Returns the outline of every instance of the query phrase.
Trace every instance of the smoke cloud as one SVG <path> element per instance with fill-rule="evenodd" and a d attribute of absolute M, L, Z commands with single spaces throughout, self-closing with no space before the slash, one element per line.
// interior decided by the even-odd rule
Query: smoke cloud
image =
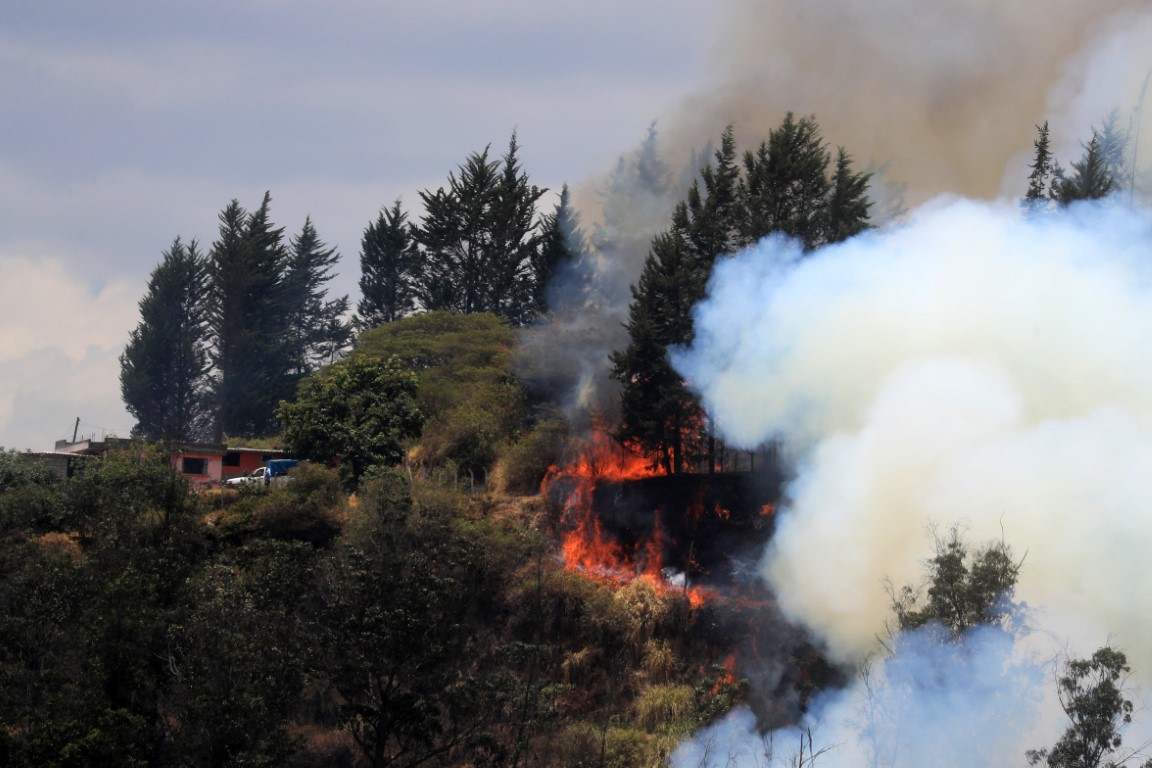
<path fill-rule="evenodd" d="M 877 652 L 891 606 L 883 583 L 917 584 L 932 547 L 925 531 L 960 523 L 971 541 L 1005 540 L 1024 560 L 1016 593 L 1042 630 L 1012 652 L 1023 660 L 1008 664 L 1009 652 L 970 639 L 975 668 L 962 671 L 931 655 L 944 651 L 902 636 L 896 655 L 883 663 L 880 690 L 899 690 L 899 723 L 930 712 L 964 733 L 972 716 L 1000 725 L 983 733 L 1017 746 L 993 751 L 1020 762 L 1023 724 L 989 707 L 1013 690 L 1006 712 L 1031 713 L 1048 727 L 1046 736 L 1023 747 L 1045 746 L 1055 739 L 1058 711 L 1048 690 L 1044 707 L 1030 707 L 1052 680 L 1034 671 L 1065 644 L 1072 655 L 1087 655 L 1107 641 L 1127 651 L 1137 681 L 1152 680 L 1152 618 L 1143 607 L 1152 593 L 1152 578 L 1142 564 L 1152 547 L 1152 520 L 1143 508 L 1152 494 L 1152 324 L 1152 215 L 1110 202 L 1083 205 L 1029 221 L 1014 206 L 943 198 L 913 213 L 906 223 L 806 255 L 788 240 L 773 239 L 717 264 L 706 301 L 696 308 L 696 342 L 673 356 L 676 367 L 701 393 L 724 438 L 745 448 L 778 438 L 793 450 L 796 476 L 762 567 L 786 614 L 817 631 L 834 659 L 851 664 Z M 876 699 L 876 687 L 862 683 L 834 697 L 821 714 L 838 744 L 851 742 L 844 732 L 860 733 L 860 709 Z M 903 765 L 923 745 L 944 743 L 925 729 L 913 740 L 891 735 L 905 756 L 883 764 Z M 917 684 L 890 685 L 893 668 L 912 675 Z M 738 743 L 761 738 L 750 730 Z"/>
<path fill-rule="evenodd" d="M 861 163 L 887 167 L 886 177 L 907 184 L 908 203 L 916 204 L 946 192 L 987 199 L 1021 191 L 1036 124 L 1051 119 L 1055 149 L 1061 157 L 1079 158 L 1080 144 L 1114 107 L 1125 124 L 1152 62 L 1152 48 L 1145 44 L 1152 32 L 1152 11 L 1140 0 L 1056 0 L 1040 6 L 1027 3 L 990 3 L 983 0 L 940 0 L 930 3 L 903 0 L 807 2 L 803 0 L 737 0 L 728 5 L 730 20 L 719 39 L 710 87 L 689 100 L 673 125 L 673 145 L 698 148 L 733 121 L 738 139 L 745 144 L 762 140 L 787 112 L 814 114 L 830 141 L 846 147 Z"/>
<path fill-rule="evenodd" d="M 661 125 L 662 156 L 671 167 L 687 166 L 731 123 L 742 149 L 760 143 L 788 112 L 815 116 L 827 140 L 852 152 L 856 163 L 878 171 L 870 191 L 882 229 L 811 254 L 777 237 L 717 264 L 706 301 L 697 308 L 695 342 L 673 354 L 676 367 L 701 395 L 726 442 L 746 449 L 779 439 L 796 471 L 761 568 L 786 614 L 814 631 L 835 661 L 868 669 L 849 687 L 812 704 L 801 728 L 762 735 L 746 708 L 696 735 L 672 757 L 675 766 L 791 764 L 808 728 L 815 728 L 819 765 L 1020 765 L 1025 749 L 1051 745 L 1064 725 L 1051 675 L 1057 654 L 1086 655 L 1107 641 L 1127 652 L 1138 682 L 1152 682 L 1152 578 L 1141 563 L 1152 546 L 1152 519 L 1142 508 L 1152 493 L 1152 239 L 1152 215 L 1112 203 L 1083 205 L 1029 221 L 1012 201 L 1023 193 L 1038 123 L 1049 121 L 1054 153 L 1065 165 L 1080 157 L 1084 143 L 1113 110 L 1138 153 L 1152 138 L 1152 121 L 1142 121 L 1142 89 L 1152 65 L 1152 9 L 1138 0 L 1057 0 L 1042 7 L 975 0 L 832 2 L 732 0 L 708 85 Z M 963 655 L 915 631 L 889 639 L 891 653 L 873 662 L 891 607 L 885 583 L 916 584 L 933 549 L 929 532 L 957 524 L 975 544 L 1003 539 L 1024 559 L 1017 591 L 1036 630 L 1024 638 L 984 629 L 966 637 Z M 667 225 L 657 218 L 635 236 L 603 285 L 634 282 L 650 232 Z M 628 297 L 600 290 L 602 316 L 618 323 Z M 913 211 L 891 223 L 906 203 Z"/>
<path fill-rule="evenodd" d="M 1122 645 L 1152 656 L 1152 623 L 1132 607 L 1132 594 L 1150 594 L 1152 582 L 1138 564 L 1152 544 L 1152 521 L 1140 511 L 1152 488 L 1152 365 L 1144 352 L 1152 341 L 1152 222 L 1147 215 L 1110 206 L 1083 206 L 1039 223 L 1022 221 L 1016 211 L 989 204 L 950 200 L 917 213 L 906 226 L 855 240 L 802 259 L 791 243 L 773 240 L 720 264 L 697 316 L 698 342 L 675 359 L 682 373 L 697 386 L 727 439 L 747 447 L 778 436 L 802 453 L 789 512 L 782 517 L 765 569 L 786 607 L 822 633 L 839 659 L 851 659 L 871 649 L 888 608 L 881 581 L 914 582 L 925 554 L 925 525 L 966 521 L 975 540 L 1004 538 L 1029 550 L 1018 593 L 1032 603 L 1069 605 L 1117 633 Z"/>
<path fill-rule="evenodd" d="M 766 734 L 758 732 L 753 714 L 745 708 L 736 709 L 723 720 L 697 733 L 671 756 L 673 768 L 764 768 L 771 765 L 819 765 L 831 768 L 867 765 L 987 767 L 1022 765 L 1025 751 L 1044 743 L 1045 734 L 1038 734 L 1045 668 L 1018 653 L 1012 635 L 998 628 L 982 627 L 969 634 L 962 648 L 941 643 L 929 628 L 902 635 L 891 658 L 868 668 L 847 691 L 837 691 L 814 703 L 804 724 Z"/>

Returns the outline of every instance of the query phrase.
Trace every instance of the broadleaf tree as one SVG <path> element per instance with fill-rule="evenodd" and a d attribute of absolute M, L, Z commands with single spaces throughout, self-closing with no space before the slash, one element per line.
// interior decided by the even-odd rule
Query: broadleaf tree
<path fill-rule="evenodd" d="M 1049 768 L 1115 768 L 1126 765 L 1139 755 L 1135 752 L 1122 753 L 1123 735 L 1132 718 L 1134 706 L 1125 689 L 1125 682 L 1130 671 L 1125 653 L 1106 645 L 1097 650 L 1088 659 L 1069 659 L 1064 662 L 1057 677 L 1057 690 L 1060 703 L 1069 720 L 1069 725 L 1053 747 L 1027 751 L 1029 765 L 1045 765 Z M 1140 763 L 1145 768 L 1152 766 L 1152 759 L 1145 759 Z"/>
<path fill-rule="evenodd" d="M 369 467 L 394 465 L 403 460 L 406 440 L 419 436 L 425 418 L 416 401 L 417 381 L 415 374 L 403 368 L 396 358 L 383 361 L 360 356 L 355 356 L 327 367 L 302 383 L 296 402 L 281 402 L 276 415 L 283 424 L 283 439 L 296 456 L 327 464 L 336 464 L 347 482 L 353 486 Z"/>

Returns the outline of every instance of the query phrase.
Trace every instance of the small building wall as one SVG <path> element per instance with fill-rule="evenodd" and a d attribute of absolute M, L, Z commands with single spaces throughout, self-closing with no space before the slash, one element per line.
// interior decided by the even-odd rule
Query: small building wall
<path fill-rule="evenodd" d="M 222 476 L 222 461 L 223 457 L 221 453 L 178 449 L 172 453 L 172 466 L 195 485 L 220 484 Z"/>

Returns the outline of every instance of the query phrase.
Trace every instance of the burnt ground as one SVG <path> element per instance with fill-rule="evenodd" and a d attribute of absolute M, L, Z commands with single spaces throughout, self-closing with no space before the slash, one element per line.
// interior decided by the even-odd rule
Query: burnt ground
<path fill-rule="evenodd" d="M 686 573 L 690 585 L 706 587 L 713 596 L 697 609 L 693 630 L 699 640 L 720 649 L 735 650 L 738 675 L 750 681 L 748 702 L 765 730 L 798 721 L 812 695 L 820 689 L 845 685 L 848 674 L 829 663 L 811 634 L 781 613 L 775 596 L 759 574 L 759 560 L 775 529 L 775 512 L 764 513 L 767 505 L 773 509 L 782 501 L 786 478 L 779 469 L 770 468 L 754 473 L 683 474 L 620 482 L 599 482 L 591 500 L 603 532 L 614 538 L 636 563 L 641 566 L 658 527 L 664 572 L 677 578 Z M 563 494 L 562 486 L 552 490 Z"/>

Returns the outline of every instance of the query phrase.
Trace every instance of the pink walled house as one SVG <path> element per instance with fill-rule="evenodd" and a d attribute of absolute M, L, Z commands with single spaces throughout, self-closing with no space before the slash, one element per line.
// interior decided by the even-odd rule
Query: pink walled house
<path fill-rule="evenodd" d="M 249 473 L 263 465 L 267 460 L 287 456 L 285 451 L 273 449 L 243 448 L 229 448 L 222 444 L 182 443 L 172 448 L 169 453 L 171 465 L 194 485 L 203 487 L 220 484 L 223 480 Z M 129 446 L 132 441 L 120 438 L 108 438 L 103 441 L 84 440 L 75 442 L 57 441 L 55 447 L 56 453 L 103 456 L 111 449 Z"/>

